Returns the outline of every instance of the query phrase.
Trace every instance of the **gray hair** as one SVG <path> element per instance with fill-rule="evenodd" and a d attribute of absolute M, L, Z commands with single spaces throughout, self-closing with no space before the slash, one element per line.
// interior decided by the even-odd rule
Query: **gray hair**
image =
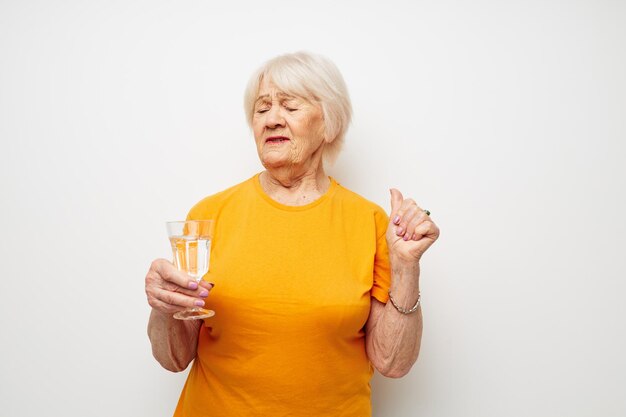
<path fill-rule="evenodd" d="M 264 78 L 272 81 L 278 89 L 286 93 L 301 97 L 321 106 L 325 125 L 325 132 L 327 139 L 332 141 L 324 148 L 324 159 L 332 163 L 338 155 L 342 147 L 347 129 L 351 119 L 352 109 L 348 91 L 342 76 L 335 64 L 325 57 L 304 52 L 296 52 L 275 57 L 264 64 L 252 75 L 244 93 L 244 107 L 248 124 L 251 126 L 254 114 L 254 105 L 261 84 Z"/>

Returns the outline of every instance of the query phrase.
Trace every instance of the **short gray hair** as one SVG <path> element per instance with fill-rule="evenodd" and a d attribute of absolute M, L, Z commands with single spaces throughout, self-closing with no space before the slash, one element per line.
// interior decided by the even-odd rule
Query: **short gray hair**
<path fill-rule="evenodd" d="M 305 52 L 297 52 L 278 56 L 266 62 L 251 77 L 244 94 L 244 107 L 248 124 L 251 126 L 254 114 L 254 105 L 261 84 L 264 78 L 272 81 L 278 89 L 288 94 L 302 97 L 321 106 L 324 119 L 326 137 L 333 141 L 324 148 L 324 159 L 332 163 L 338 155 L 343 145 L 346 132 L 352 116 L 352 108 L 347 88 L 342 76 L 335 64 L 325 57 Z"/>

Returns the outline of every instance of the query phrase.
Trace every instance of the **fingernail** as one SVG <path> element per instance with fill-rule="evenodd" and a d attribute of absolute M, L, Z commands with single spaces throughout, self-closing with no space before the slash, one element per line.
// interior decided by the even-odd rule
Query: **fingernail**
<path fill-rule="evenodd" d="M 196 306 L 201 307 L 205 305 L 205 302 L 202 300 L 196 300 L 194 303 Z"/>
<path fill-rule="evenodd" d="M 412 235 L 412 239 L 415 240 L 416 240 L 417 236 L 415 233 Z"/>
<path fill-rule="evenodd" d="M 189 282 L 188 287 L 190 289 L 194 290 L 198 288 L 198 283 L 194 282 Z"/>
<path fill-rule="evenodd" d="M 397 227 L 396 230 L 396 234 L 398 235 L 402 235 L 403 231 L 403 228 L 401 227 Z"/>
<path fill-rule="evenodd" d="M 199 294 L 200 297 L 207 297 L 209 293 L 205 288 L 204 290 L 202 290 Z"/>
<path fill-rule="evenodd" d="M 400 220 L 400 218 L 397 214 L 393 220 L 394 225 L 395 224 L 398 224 Z"/>
<path fill-rule="evenodd" d="M 408 241 L 409 239 L 409 235 L 407 234 L 405 234 L 403 238 L 404 241 Z"/>

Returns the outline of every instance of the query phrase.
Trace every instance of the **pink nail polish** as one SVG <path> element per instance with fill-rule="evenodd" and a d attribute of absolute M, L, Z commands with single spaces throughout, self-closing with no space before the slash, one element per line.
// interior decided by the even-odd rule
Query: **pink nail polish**
<path fill-rule="evenodd" d="M 205 305 L 204 301 L 200 300 L 196 300 L 194 303 L 196 306 L 201 307 Z"/>
<path fill-rule="evenodd" d="M 401 234 L 402 236 L 403 231 L 402 227 L 397 227 L 396 230 L 396 234 L 400 236 Z"/>
<path fill-rule="evenodd" d="M 204 290 L 202 290 L 199 294 L 200 297 L 207 297 L 209 293 L 208 292 L 206 289 Z"/>
<path fill-rule="evenodd" d="M 404 241 L 408 241 L 409 239 L 409 235 L 407 234 L 405 234 L 403 238 Z"/>
<path fill-rule="evenodd" d="M 394 225 L 395 224 L 398 224 L 400 220 L 400 218 L 397 214 L 393 220 Z"/>
<path fill-rule="evenodd" d="M 189 282 L 188 287 L 190 289 L 194 290 L 198 288 L 198 283 L 194 282 Z"/>

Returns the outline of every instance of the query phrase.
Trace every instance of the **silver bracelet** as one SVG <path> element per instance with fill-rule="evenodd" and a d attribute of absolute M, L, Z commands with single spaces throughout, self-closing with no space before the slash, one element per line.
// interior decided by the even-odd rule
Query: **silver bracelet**
<path fill-rule="evenodd" d="M 417 310 L 420 305 L 421 299 L 421 293 L 418 293 L 418 299 L 416 303 L 412 308 L 408 309 L 404 309 L 404 308 L 397 305 L 391 294 L 391 290 L 388 291 L 389 297 L 389 299 L 394 307 L 396 308 L 396 310 L 405 315 L 413 313 Z"/>

